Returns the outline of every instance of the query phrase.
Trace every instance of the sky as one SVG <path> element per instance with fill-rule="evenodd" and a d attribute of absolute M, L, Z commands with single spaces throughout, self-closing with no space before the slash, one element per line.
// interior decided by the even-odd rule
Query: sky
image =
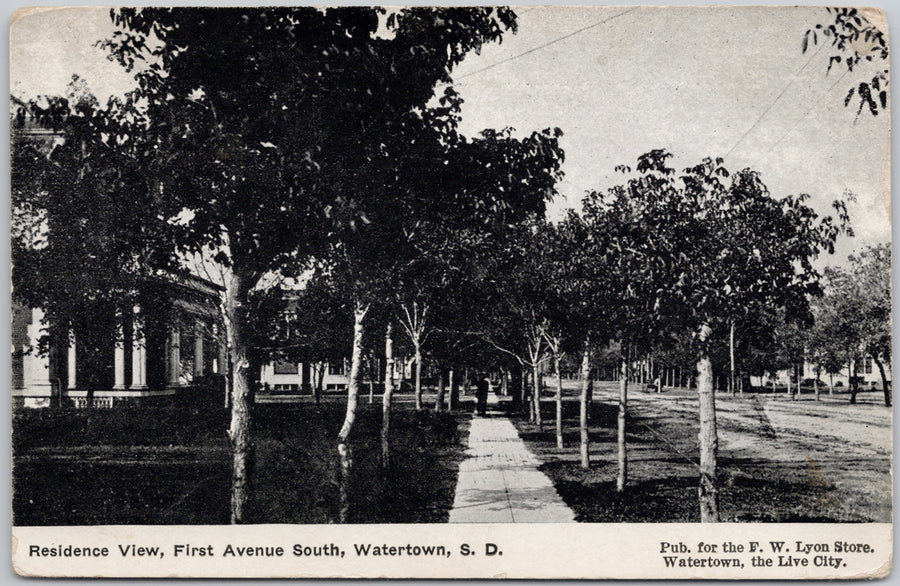
<path fill-rule="evenodd" d="M 592 7 L 524 6 L 518 9 L 519 31 L 468 56 L 453 73 L 455 86 L 463 98 L 462 131 L 471 136 L 486 128 L 514 127 L 519 135 L 550 127 L 560 127 L 566 158 L 559 197 L 550 205 L 550 217 L 561 217 L 567 207 L 577 207 L 586 190 L 605 189 L 624 180 L 614 166 L 635 163 L 639 154 L 662 147 L 676 155 L 672 165 L 679 169 L 699 163 L 706 156 L 724 156 L 726 168 L 737 170 L 747 167 L 757 170 L 775 197 L 808 192 L 812 206 L 823 213 L 849 189 L 857 198 L 848 204 L 856 238 L 839 243 L 839 259 L 862 245 L 890 241 L 889 179 L 889 115 L 874 116 L 842 105 L 848 88 L 871 77 L 872 67 L 845 74 L 841 67 L 826 73 L 830 49 L 813 46 L 804 55 L 800 46 L 805 31 L 818 22 L 826 22 L 829 16 L 821 7 Z M 10 90 L 14 95 L 61 94 L 74 72 L 83 77 L 98 97 L 125 91 L 131 79 L 94 44 L 112 31 L 107 8 L 54 9 L 16 18 L 10 30 Z"/>

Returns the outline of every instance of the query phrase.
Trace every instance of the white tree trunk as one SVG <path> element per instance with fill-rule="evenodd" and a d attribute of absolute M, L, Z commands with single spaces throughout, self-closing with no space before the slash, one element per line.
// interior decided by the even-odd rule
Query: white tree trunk
<path fill-rule="evenodd" d="M 533 398 L 535 418 L 535 422 L 539 431 L 542 430 L 542 421 L 540 407 L 540 383 L 541 385 L 539 370 L 539 363 L 535 361 L 532 368 L 533 372 Z"/>
<path fill-rule="evenodd" d="M 712 365 L 708 352 L 707 344 L 711 329 L 705 323 L 700 329 L 699 335 L 700 347 L 697 364 L 698 375 L 697 382 L 699 401 L 699 411 L 700 475 L 699 498 L 701 522 L 719 522 L 717 475 L 717 459 L 718 445 L 715 398 L 712 388 Z"/>
<path fill-rule="evenodd" d="M 352 468 L 352 451 L 350 447 L 349 438 L 356 417 L 361 376 L 362 348 L 364 329 L 364 319 L 368 308 L 357 302 L 354 312 L 354 330 L 352 346 L 351 365 L 348 386 L 347 406 L 344 421 L 338 436 L 338 451 L 341 463 L 340 510 L 340 519 L 343 524 L 349 521 L 349 492 L 350 472 Z"/>
<path fill-rule="evenodd" d="M 449 381 L 449 387 L 448 410 L 453 411 L 458 408 L 458 378 L 454 370 L 450 369 L 448 377 Z"/>
<path fill-rule="evenodd" d="M 385 345 L 386 369 L 383 398 L 382 403 L 383 409 L 383 413 L 381 435 L 381 459 L 382 467 L 388 468 L 390 464 L 390 431 L 392 399 L 394 389 L 393 380 L 393 371 L 394 365 L 392 331 L 392 324 L 388 323 L 386 330 Z"/>
<path fill-rule="evenodd" d="M 729 341 L 730 367 L 728 386 L 733 397 L 736 393 L 735 374 L 735 363 L 734 340 L 734 323 L 733 320 L 730 324 Z"/>
<path fill-rule="evenodd" d="M 628 372 L 628 363 L 626 350 L 623 346 L 620 361 L 621 373 L 619 393 L 617 424 L 617 458 L 618 470 L 616 486 L 617 492 L 623 492 L 627 479 L 627 455 L 626 432 L 627 396 Z"/>
<path fill-rule="evenodd" d="M 590 355 L 589 342 L 585 342 L 585 346 L 583 352 L 581 368 L 581 380 L 582 386 L 580 400 L 580 418 L 579 422 L 581 467 L 585 469 L 590 469 L 589 446 L 588 421 L 588 398 L 590 382 Z"/>
<path fill-rule="evenodd" d="M 557 377 L 556 400 L 556 441 L 558 449 L 563 449 L 563 428 L 562 405 L 562 376 L 560 366 L 560 358 L 558 350 L 554 354 Z"/>
<path fill-rule="evenodd" d="M 422 393 L 421 382 L 422 362 L 422 358 L 420 345 L 416 342 L 415 347 L 415 406 L 416 410 L 422 410 Z"/>
<path fill-rule="evenodd" d="M 229 432 L 233 455 L 230 518 L 231 524 L 240 524 L 246 522 L 246 508 L 249 498 L 252 451 L 252 419 L 253 391 L 250 381 L 248 346 L 244 330 L 247 298 L 250 287 L 249 279 L 236 269 L 226 285 L 226 330 L 233 368 L 232 401 L 231 421 Z"/>
<path fill-rule="evenodd" d="M 438 412 L 443 410 L 445 398 L 446 386 L 445 375 L 445 371 L 442 366 L 439 370 L 439 376 L 437 394 L 435 405 L 435 411 Z"/>

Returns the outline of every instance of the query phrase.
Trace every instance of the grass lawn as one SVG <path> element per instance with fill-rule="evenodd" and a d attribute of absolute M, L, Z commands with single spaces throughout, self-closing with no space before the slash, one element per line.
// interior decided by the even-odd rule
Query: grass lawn
<path fill-rule="evenodd" d="M 724 521 L 793 522 L 888 522 L 892 520 L 890 410 L 876 405 L 849 405 L 845 403 L 800 403 L 778 398 L 723 398 L 718 400 L 720 510 Z M 559 493 L 581 522 L 698 522 L 698 454 L 696 392 L 662 393 L 630 392 L 630 414 L 627 431 L 629 475 L 625 493 L 616 493 L 616 395 L 612 385 L 599 387 L 591 410 L 591 470 L 581 469 L 578 456 L 578 405 L 573 396 L 564 402 L 565 450 L 555 448 L 555 404 L 546 400 L 542 406 L 543 432 L 518 415 L 514 423 L 529 448 L 543 460 L 542 470 L 550 477 Z"/>
<path fill-rule="evenodd" d="M 14 478 L 13 512 L 15 525 L 172 524 L 227 524 L 230 483 L 230 452 L 226 432 L 228 416 L 221 410 L 179 406 L 52 413 L 46 409 L 17 412 L 13 422 Z M 459 462 L 463 457 L 468 415 L 412 411 L 398 405 L 392 428 L 394 456 L 390 473 L 380 472 L 377 460 L 380 449 L 380 405 L 361 405 L 351 439 L 354 467 L 350 490 L 352 523 L 433 523 L 446 521 L 453 500 Z M 338 521 L 339 469 L 335 439 L 343 419 L 345 404 L 338 399 L 318 406 L 311 404 L 257 404 L 254 434 L 256 451 L 249 517 L 251 523 L 334 523 Z"/>

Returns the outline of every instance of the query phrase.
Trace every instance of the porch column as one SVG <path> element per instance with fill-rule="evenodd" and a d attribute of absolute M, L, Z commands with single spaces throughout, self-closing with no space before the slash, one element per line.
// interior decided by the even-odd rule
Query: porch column
<path fill-rule="evenodd" d="M 113 388 L 117 390 L 122 390 L 126 388 L 125 379 L 125 349 L 124 330 L 122 320 L 124 317 L 121 312 L 117 314 L 114 352 L 114 384 Z"/>
<path fill-rule="evenodd" d="M 195 325 L 194 346 L 194 354 L 193 377 L 195 378 L 202 377 L 204 373 L 204 344 L 202 323 L 198 320 Z"/>
<path fill-rule="evenodd" d="M 132 389 L 147 389 L 146 376 L 146 350 L 145 337 L 143 327 L 143 323 L 139 306 L 134 306 L 133 311 L 132 344 Z"/>
<path fill-rule="evenodd" d="M 67 353 L 67 389 L 77 389 L 77 358 L 76 339 L 74 331 L 71 331 L 68 336 L 69 342 Z"/>
<path fill-rule="evenodd" d="M 168 367 L 168 373 L 167 386 L 173 387 L 180 385 L 181 364 L 180 355 L 180 332 L 177 326 L 170 326 L 169 329 L 167 365 Z"/>
<path fill-rule="evenodd" d="M 43 310 L 34 307 L 31 311 L 31 319 L 27 329 L 29 347 L 23 355 L 23 386 L 27 389 L 32 390 L 45 389 L 49 397 L 51 386 L 49 362 L 49 356 L 42 356 L 38 354 L 37 350 L 40 337 L 43 317 Z"/>

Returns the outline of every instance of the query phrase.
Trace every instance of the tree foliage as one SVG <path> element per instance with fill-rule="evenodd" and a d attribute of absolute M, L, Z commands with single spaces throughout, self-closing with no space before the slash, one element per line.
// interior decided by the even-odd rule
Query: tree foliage
<path fill-rule="evenodd" d="M 833 53 L 829 58 L 828 72 L 836 65 L 846 67 L 847 72 L 852 72 L 864 62 L 884 61 L 886 66 L 867 81 L 863 81 L 849 89 L 843 103 L 847 107 L 856 96 L 858 103 L 858 115 L 865 107 L 873 115 L 887 108 L 890 77 L 887 63 L 890 52 L 886 33 L 867 19 L 859 8 L 825 7 L 834 20 L 829 22 L 816 24 L 813 28 L 807 30 L 802 40 L 802 49 L 805 54 L 811 43 L 817 45 L 821 34 L 823 43 L 828 43 Z"/>
<path fill-rule="evenodd" d="M 858 254 L 849 256 L 849 265 L 846 269 L 832 267 L 826 270 L 826 293 L 816 304 L 816 325 L 810 336 L 810 350 L 813 358 L 829 373 L 839 372 L 841 368 L 861 357 L 871 356 L 880 370 L 886 405 L 890 405 L 892 401 L 885 365 L 890 368 L 892 339 L 891 332 L 891 254 L 889 244 L 866 247 Z"/>

